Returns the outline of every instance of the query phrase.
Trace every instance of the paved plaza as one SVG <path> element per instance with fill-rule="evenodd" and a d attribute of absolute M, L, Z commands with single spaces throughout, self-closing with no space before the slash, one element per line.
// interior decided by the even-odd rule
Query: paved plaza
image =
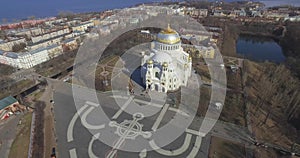
<path fill-rule="evenodd" d="M 55 89 L 54 97 L 55 101 L 54 109 L 55 113 L 56 127 L 58 142 L 58 155 L 61 157 L 106 157 L 110 158 L 121 157 L 190 157 L 207 157 L 209 142 L 208 140 L 210 136 L 203 138 L 197 130 L 198 121 L 190 125 L 191 128 L 187 128 L 176 140 L 160 148 L 157 140 L 153 139 L 155 132 L 172 120 L 177 113 L 183 117 L 189 117 L 189 114 L 178 109 L 167 103 L 163 104 L 151 103 L 152 110 L 160 111 L 149 117 L 144 116 L 143 111 L 137 112 L 132 115 L 125 112 L 128 109 L 135 103 L 141 105 L 149 104 L 146 99 L 132 95 L 125 96 L 112 94 L 111 92 L 105 93 L 98 93 L 97 96 L 102 99 L 100 105 L 93 99 L 89 100 L 85 98 L 80 99 L 81 107 L 75 106 L 71 90 L 71 85 L 65 84 Z M 97 121 L 97 115 L 101 115 L 99 108 L 101 108 L 110 120 L 106 123 L 100 123 L 103 121 Z M 87 96 L 89 89 L 82 87 L 77 87 L 82 89 L 83 96 Z M 115 99 L 122 100 L 124 103 L 120 108 Z M 110 146 L 108 139 L 114 139 Z M 132 149 L 128 146 L 134 146 L 136 149 Z M 102 139 L 109 143 L 102 143 Z"/>

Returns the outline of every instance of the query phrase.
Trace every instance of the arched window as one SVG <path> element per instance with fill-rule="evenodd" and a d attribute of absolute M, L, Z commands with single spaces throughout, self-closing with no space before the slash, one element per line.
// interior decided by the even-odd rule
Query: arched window
<path fill-rule="evenodd" d="M 155 77 L 159 78 L 159 72 L 156 72 L 155 75 Z"/>

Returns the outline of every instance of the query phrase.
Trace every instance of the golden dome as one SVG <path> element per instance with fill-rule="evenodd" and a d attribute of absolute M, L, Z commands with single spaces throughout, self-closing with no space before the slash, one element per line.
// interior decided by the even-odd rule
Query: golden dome
<path fill-rule="evenodd" d="M 177 32 L 170 27 L 170 24 L 168 24 L 168 27 L 160 32 L 163 34 L 176 34 Z"/>
<path fill-rule="evenodd" d="M 168 27 L 160 32 L 160 33 L 157 34 L 157 41 L 162 43 L 169 44 L 174 44 L 180 42 L 180 37 L 178 33 L 170 27 L 169 23 L 168 26 Z"/>
<path fill-rule="evenodd" d="M 153 60 L 149 60 L 148 59 L 147 64 L 153 64 Z"/>
<path fill-rule="evenodd" d="M 188 59 L 190 62 L 192 59 L 192 57 L 190 55 Z"/>

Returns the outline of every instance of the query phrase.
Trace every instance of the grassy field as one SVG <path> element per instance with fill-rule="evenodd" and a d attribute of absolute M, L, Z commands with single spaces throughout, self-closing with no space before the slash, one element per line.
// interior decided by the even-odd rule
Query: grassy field
<path fill-rule="evenodd" d="M 33 80 L 25 79 L 23 80 L 22 80 L 11 85 L 8 89 L 4 90 L 2 90 L 0 94 L 0 98 L 3 98 L 9 95 L 13 95 L 17 94 L 23 90 L 25 90 L 27 88 L 32 87 L 30 86 L 34 85 L 34 81 Z"/>
<path fill-rule="evenodd" d="M 226 70 L 227 76 L 227 87 L 233 90 L 227 91 L 226 96 L 225 103 L 224 107 L 220 116 L 220 120 L 242 126 L 246 126 L 244 101 L 241 93 L 238 92 L 242 90 L 241 82 L 240 71 L 239 71 L 235 73 L 231 72 L 232 71 L 228 69 Z M 208 88 L 201 88 L 201 93 L 199 107 L 198 111 L 198 115 L 203 116 L 205 115 L 210 99 L 211 87 L 206 87 Z M 201 80 L 206 82 L 210 82 L 211 81 L 209 71 L 207 67 L 207 65 L 201 64 L 197 64 L 198 61 L 195 61 L 194 66 L 194 68 L 201 77 Z"/>
<path fill-rule="evenodd" d="M 17 130 L 17 134 L 16 138 L 13 143 L 9 154 L 9 158 L 27 158 L 29 145 L 30 139 L 30 131 L 31 127 L 32 113 L 26 113 L 21 120 L 21 124 L 19 125 L 18 126 Z"/>
<path fill-rule="evenodd" d="M 212 137 L 211 142 L 211 147 L 209 153 L 209 158 L 246 158 L 246 156 L 245 147 L 241 144 L 239 144 L 234 142 L 228 141 L 224 139 L 216 137 Z"/>

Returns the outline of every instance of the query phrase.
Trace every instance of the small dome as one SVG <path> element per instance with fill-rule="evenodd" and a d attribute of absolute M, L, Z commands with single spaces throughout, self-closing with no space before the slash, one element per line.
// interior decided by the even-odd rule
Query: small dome
<path fill-rule="evenodd" d="M 148 64 L 153 64 L 153 61 L 152 60 L 148 60 L 147 63 Z"/>
<path fill-rule="evenodd" d="M 169 63 L 172 62 L 172 58 L 169 54 L 161 52 L 157 52 L 153 57 L 152 60 L 155 62 L 161 63 L 161 64 L 165 62 Z"/>
<path fill-rule="evenodd" d="M 174 30 L 170 28 L 170 25 L 167 26 L 169 27 L 163 30 L 159 33 L 157 35 L 157 41 L 162 43 L 169 44 L 174 44 L 180 42 L 180 37 L 178 33 Z"/>
<path fill-rule="evenodd" d="M 164 62 L 162 66 L 164 67 L 168 67 L 168 63 L 166 62 Z"/>

